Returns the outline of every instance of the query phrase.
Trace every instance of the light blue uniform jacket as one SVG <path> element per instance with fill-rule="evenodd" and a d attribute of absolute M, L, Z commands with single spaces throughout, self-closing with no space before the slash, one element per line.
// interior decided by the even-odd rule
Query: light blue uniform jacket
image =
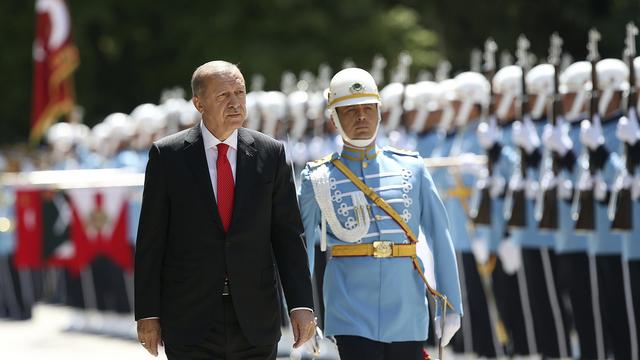
<path fill-rule="evenodd" d="M 325 335 L 355 335 L 382 342 L 423 341 L 428 337 L 428 310 L 425 285 L 414 268 L 410 258 L 334 257 L 328 261 L 324 277 Z M 368 148 L 366 152 L 345 147 L 340 155 L 333 153 L 331 159 L 339 157 L 348 168 L 374 190 L 401 215 L 415 234 L 422 228 L 426 238 L 426 242 L 435 260 L 436 289 L 447 296 L 456 313 L 462 314 L 462 309 L 456 260 L 450 233 L 447 214 L 430 175 L 425 168 L 423 159 L 416 154 L 390 149 Z M 302 172 L 299 202 L 306 235 L 307 248 L 312 270 L 316 242 L 320 235 L 321 213 L 311 180 L 311 174 L 322 169 L 329 172 L 331 187 L 330 194 L 332 207 L 341 226 L 353 225 L 363 219 L 354 213 L 352 195 L 360 192 L 345 175 L 327 160 L 307 164 Z M 397 223 L 368 199 L 370 226 L 358 243 L 371 243 L 375 241 L 389 241 L 400 244 L 409 243 L 404 232 Z M 330 223 L 326 226 L 328 249 L 335 245 L 349 245 L 336 236 Z"/>
<path fill-rule="evenodd" d="M 608 202 L 595 201 L 595 231 L 588 234 L 588 250 L 591 255 L 622 255 L 622 235 L 616 232 L 612 232 L 610 228 L 611 222 L 608 216 Z M 618 119 L 621 115 L 618 115 L 602 123 L 603 134 L 605 141 L 605 146 L 610 153 L 602 171 L 602 175 L 609 188 L 614 183 L 616 175 L 621 164 L 620 158 L 618 154 L 620 150 L 620 142 L 616 135 L 616 131 Z"/>
<path fill-rule="evenodd" d="M 555 237 L 553 233 L 545 231 L 539 231 L 538 222 L 535 217 L 535 199 L 526 198 L 526 226 L 522 228 L 511 228 L 512 239 L 523 248 L 534 249 L 544 247 L 553 247 L 555 242 Z M 540 167 L 530 168 L 527 169 L 527 175 L 528 179 L 532 179 L 538 181 L 540 177 Z M 538 120 L 533 122 L 539 138 L 542 138 L 542 133 L 547 120 Z M 520 171 L 520 165 L 516 162 L 512 172 Z M 542 147 L 537 150 L 543 152 Z"/>
<path fill-rule="evenodd" d="M 587 251 L 587 235 L 575 232 L 575 221 L 572 216 L 571 201 L 559 200 L 558 205 L 558 230 L 556 233 L 556 239 L 555 250 L 558 254 L 567 253 L 581 253 Z M 580 141 L 580 122 L 569 123 L 565 122 L 563 125 L 569 127 L 568 133 L 573 143 L 573 152 L 577 159 L 582 150 L 582 145 Z M 578 177 L 579 169 L 577 161 L 571 172 L 564 168 L 561 173 L 576 186 Z"/>

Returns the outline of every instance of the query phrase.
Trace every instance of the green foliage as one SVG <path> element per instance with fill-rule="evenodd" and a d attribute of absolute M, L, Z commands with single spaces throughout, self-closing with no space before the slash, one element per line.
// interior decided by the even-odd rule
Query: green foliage
<path fill-rule="evenodd" d="M 225 59 L 239 64 L 247 78 L 256 73 L 265 75 L 268 89 L 278 88 L 282 71 L 317 70 L 320 63 L 328 63 L 337 71 L 345 58 L 351 58 L 359 67 L 370 68 L 373 54 L 382 54 L 389 62 L 387 71 L 395 66 L 398 53 L 406 49 L 413 57 L 412 74 L 423 68 L 433 69 L 441 58 L 449 58 L 457 71 L 468 68 L 469 51 L 474 47 L 481 47 L 487 36 L 493 36 L 501 47 L 513 50 L 519 32 L 527 33 L 538 57 L 545 57 L 550 33 L 557 29 L 565 39 L 565 46 L 577 59 L 585 56 L 586 30 L 595 25 L 604 34 L 601 46 L 603 56 L 620 56 L 624 34 L 624 24 L 631 19 L 640 23 L 640 4 L 637 0 L 593 1 L 517 0 L 404 0 L 277 0 L 216 2 L 200 0 L 186 2 L 141 0 L 105 0 L 95 1 L 67 0 L 71 10 L 74 38 L 80 50 L 81 64 L 75 78 L 78 103 L 85 108 L 85 122 L 93 126 L 108 114 L 117 111 L 128 112 L 142 102 L 157 102 L 162 89 L 179 85 L 188 90 L 190 76 L 195 66 L 212 59 Z M 31 51 L 35 26 L 34 1 L 9 0 L 0 2 L 0 67 L 5 90 L 0 107 L 0 143 L 23 141 L 27 138 L 30 113 L 32 72 Z"/>

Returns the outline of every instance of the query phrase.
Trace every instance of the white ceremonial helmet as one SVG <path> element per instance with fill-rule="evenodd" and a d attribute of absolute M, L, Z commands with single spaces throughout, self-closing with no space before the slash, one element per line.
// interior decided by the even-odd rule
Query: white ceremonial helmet
<path fill-rule="evenodd" d="M 201 115 L 194 105 L 191 101 L 186 101 L 183 105 L 180 113 L 179 120 L 179 124 L 180 128 L 189 128 L 196 125 L 199 121 L 201 119 Z"/>
<path fill-rule="evenodd" d="M 287 106 L 287 97 L 283 92 L 277 91 L 267 91 L 258 99 L 260 100 L 259 105 L 264 117 L 264 123 L 262 128 L 262 132 L 272 137 L 276 136 L 278 121 L 283 121 L 286 116 Z"/>
<path fill-rule="evenodd" d="M 308 119 L 306 109 L 309 98 L 309 94 L 305 91 L 301 90 L 296 90 L 288 95 L 287 102 L 291 118 L 293 122 L 290 132 L 291 137 L 297 140 L 302 138 L 307 128 Z"/>
<path fill-rule="evenodd" d="M 329 109 L 335 125 L 340 134 L 344 140 L 355 146 L 361 147 L 365 147 L 373 142 L 377 134 L 381 118 L 380 113 L 380 95 L 375 81 L 371 75 L 365 70 L 358 68 L 348 68 L 342 70 L 335 74 L 331 80 L 327 97 Z M 362 104 L 376 104 L 378 108 L 378 120 L 374 134 L 368 139 L 350 139 L 344 131 L 341 124 L 336 108 Z"/>
<path fill-rule="evenodd" d="M 633 64 L 634 69 L 635 73 L 635 84 L 637 88 L 640 88 L 640 56 L 639 56 L 634 59 Z M 640 96 L 638 96 L 638 102 L 636 106 L 637 109 L 640 109 Z"/>
<path fill-rule="evenodd" d="M 246 96 L 246 104 L 247 116 L 246 127 L 253 130 L 260 131 L 260 121 L 262 117 L 260 109 L 260 98 L 264 93 L 264 91 L 250 91 Z"/>
<path fill-rule="evenodd" d="M 628 90 L 629 86 L 628 80 L 629 76 L 629 70 L 627 65 L 622 60 L 611 58 L 600 60 L 596 65 L 597 79 L 598 90 L 602 91 L 599 101 L 598 108 L 599 114 L 604 116 L 615 92 Z"/>
<path fill-rule="evenodd" d="M 71 123 L 74 141 L 77 144 L 85 146 L 89 145 L 91 130 L 86 124 L 80 123 Z"/>
<path fill-rule="evenodd" d="M 536 96 L 536 101 L 533 105 L 531 112 L 531 117 L 534 119 L 538 119 L 542 117 L 549 99 L 554 94 L 554 79 L 555 69 L 553 65 L 549 64 L 541 64 L 534 67 L 526 74 L 525 79 L 528 93 Z"/>
<path fill-rule="evenodd" d="M 109 138 L 113 140 L 119 141 L 123 141 L 131 138 L 135 133 L 135 125 L 132 120 L 130 116 L 123 113 L 117 112 L 109 115 L 102 121 L 108 125 L 110 129 Z"/>
<path fill-rule="evenodd" d="M 458 126 L 464 125 L 470 115 L 474 105 L 479 105 L 483 108 L 489 105 L 490 97 L 490 85 L 488 80 L 480 73 L 468 71 L 460 74 L 454 78 L 455 84 L 455 89 L 456 97 L 460 100 L 461 104 L 458 112 L 456 121 Z"/>
<path fill-rule="evenodd" d="M 381 113 L 389 112 L 385 124 L 385 131 L 388 133 L 398 128 L 403 112 L 403 97 L 405 90 L 405 86 L 399 82 L 392 82 L 384 87 L 380 92 L 381 104 Z"/>
<path fill-rule="evenodd" d="M 157 105 L 149 103 L 145 103 L 137 106 L 131 113 L 130 116 L 134 121 L 139 131 L 149 134 L 153 134 L 165 128 L 167 124 L 166 116 L 161 108 Z"/>
<path fill-rule="evenodd" d="M 72 126 L 67 122 L 59 122 L 54 124 L 48 129 L 46 137 L 48 142 L 51 146 L 51 147 L 57 151 L 65 152 L 71 149 L 73 145 L 74 141 L 74 135 Z"/>
<path fill-rule="evenodd" d="M 404 111 L 417 111 L 411 129 L 414 132 L 419 132 L 423 129 L 430 112 L 440 109 L 439 99 L 440 91 L 438 83 L 431 81 L 420 81 L 415 84 L 411 84 L 406 86 L 403 105 Z"/>
<path fill-rule="evenodd" d="M 587 99 L 587 95 L 591 88 L 591 63 L 587 61 L 578 61 L 568 66 L 559 77 L 560 84 L 559 88 L 560 94 L 575 93 L 576 95 L 574 101 L 570 110 L 565 114 L 565 118 L 570 121 L 577 120 L 581 113 Z"/>
<path fill-rule="evenodd" d="M 168 130 L 169 133 L 173 133 L 178 131 L 180 124 L 183 111 L 186 103 L 192 104 L 191 102 L 179 97 L 172 97 L 167 99 L 159 106 L 164 113 L 165 114 Z"/>
<path fill-rule="evenodd" d="M 516 98 L 522 94 L 522 70 L 520 66 L 514 65 L 510 65 L 502 68 L 494 75 L 492 82 L 494 92 L 501 95 L 501 99 L 496 111 L 496 115 L 503 120 L 507 115 L 511 106 Z"/>
<path fill-rule="evenodd" d="M 456 81 L 453 79 L 446 79 L 438 83 L 439 89 L 440 94 L 438 98 L 438 102 L 442 110 L 442 114 L 441 119 L 439 125 L 441 129 L 448 130 L 451 124 L 454 119 L 455 113 L 455 109 L 453 105 L 454 101 L 458 100 L 456 89 Z"/>

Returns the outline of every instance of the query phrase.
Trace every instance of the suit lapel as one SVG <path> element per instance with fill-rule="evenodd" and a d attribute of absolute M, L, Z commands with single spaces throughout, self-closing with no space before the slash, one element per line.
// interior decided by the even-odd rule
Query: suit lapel
<path fill-rule="evenodd" d="M 185 156 L 196 183 L 196 187 L 200 193 L 199 197 L 208 211 L 209 218 L 221 229 L 223 229 L 222 223 L 218 212 L 216 199 L 213 190 L 204 148 L 204 143 L 199 124 L 191 128 L 185 139 Z"/>
<path fill-rule="evenodd" d="M 241 214 L 245 213 L 244 208 L 251 201 L 250 197 L 252 193 L 249 189 L 253 186 L 252 182 L 255 178 L 256 172 L 256 150 L 253 137 L 241 127 L 238 131 L 238 144 L 235 187 L 234 196 L 234 205 L 230 230 L 231 231 L 239 220 Z"/>

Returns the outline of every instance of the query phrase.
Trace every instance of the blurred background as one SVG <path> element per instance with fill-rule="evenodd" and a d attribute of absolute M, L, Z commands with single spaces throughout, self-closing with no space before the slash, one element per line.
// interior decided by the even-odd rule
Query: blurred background
<path fill-rule="evenodd" d="M 563 39 L 561 70 L 587 56 L 588 30 L 595 28 L 600 32 L 599 52 L 601 57 L 623 59 L 628 22 L 640 23 L 640 0 L 482 0 L 387 0 L 278 0 L 213 2 L 209 1 L 170 2 L 156 1 L 5 0 L 0 3 L 0 77 L 5 88 L 0 108 L 0 359 L 70 359 L 149 358 L 137 343 L 132 313 L 132 262 L 148 148 L 155 139 L 195 125 L 201 119 L 191 104 L 190 76 L 197 65 L 218 58 L 238 64 L 247 82 L 248 127 L 267 133 L 286 144 L 289 159 L 298 174 L 305 163 L 340 148 L 341 141 L 328 121 L 324 92 L 332 75 L 344 67 L 356 66 L 372 71 L 382 91 L 384 132 L 379 136 L 382 143 L 420 151 L 419 140 L 436 131 L 430 119 L 419 132 L 404 122 L 416 116 L 419 98 L 409 101 L 409 85 L 424 80 L 436 81 L 443 91 L 434 114 L 456 109 L 465 98 L 450 99 L 452 77 L 468 70 L 480 72 L 487 59 L 482 58 L 487 38 L 497 43 L 497 69 L 514 63 L 519 35 L 527 35 L 530 65 L 547 62 L 550 35 L 556 31 Z M 311 358 L 311 349 L 290 354 L 291 337 L 286 319 L 281 319 L 285 335 L 280 351 L 281 358 Z M 462 347 L 460 339 L 455 355 L 447 348 L 448 358 L 474 358 L 479 354 Z M 566 333 L 573 354 L 579 353 L 577 330 L 570 328 Z M 318 358 L 336 359 L 335 348 L 327 342 Z M 508 354 L 515 354 L 511 338 L 495 335 Z M 450 141 L 457 129 L 441 128 L 438 141 Z M 315 286 L 318 309 L 322 307 L 319 281 Z M 480 103 L 474 101 L 473 116 L 481 116 Z M 530 358 L 542 358 L 541 352 L 531 351 Z M 464 228 L 466 211 L 459 213 Z M 503 324 L 494 324 L 501 336 Z M 639 254 L 633 265 L 640 270 Z M 388 120 L 396 110 L 396 122 Z M 323 278 L 316 268 L 316 279 Z"/>
<path fill-rule="evenodd" d="M 450 60 L 454 72 L 468 70 L 471 49 L 482 47 L 486 38 L 493 37 L 501 50 L 515 51 L 517 35 L 525 33 L 531 41 L 531 51 L 539 57 L 546 57 L 549 35 L 556 30 L 565 40 L 564 50 L 578 60 L 586 57 L 587 30 L 595 26 L 602 34 L 600 50 L 603 57 L 620 57 L 624 46 L 624 25 L 631 20 L 640 21 L 640 2 L 633 0 L 488 0 L 484 1 L 442 0 L 379 1 L 371 0 L 280 0 L 215 2 L 198 0 L 189 3 L 145 0 L 124 1 L 112 0 L 90 1 L 68 0 L 72 37 L 79 51 L 80 64 L 75 75 L 76 102 L 84 109 L 84 122 L 91 126 L 103 120 L 105 116 L 116 111 L 129 113 L 138 103 L 157 102 L 162 89 L 179 86 L 187 90 L 192 71 L 198 65 L 212 59 L 224 59 L 239 64 L 247 79 L 254 74 L 261 74 L 266 78 L 265 89 L 279 89 L 281 75 L 285 70 L 298 74 L 304 70 L 316 72 L 321 62 L 339 70 L 346 58 L 362 68 L 370 68 L 373 56 L 378 53 L 388 59 L 388 68 L 395 66 L 397 55 L 404 49 L 412 55 L 411 73 L 415 76 L 421 70 L 434 70 L 440 60 Z M 0 145 L 24 141 L 28 138 L 33 76 L 33 45 L 36 27 L 34 1 L 7 0 L 0 3 L 0 70 L 5 88 L 0 106 Z"/>

